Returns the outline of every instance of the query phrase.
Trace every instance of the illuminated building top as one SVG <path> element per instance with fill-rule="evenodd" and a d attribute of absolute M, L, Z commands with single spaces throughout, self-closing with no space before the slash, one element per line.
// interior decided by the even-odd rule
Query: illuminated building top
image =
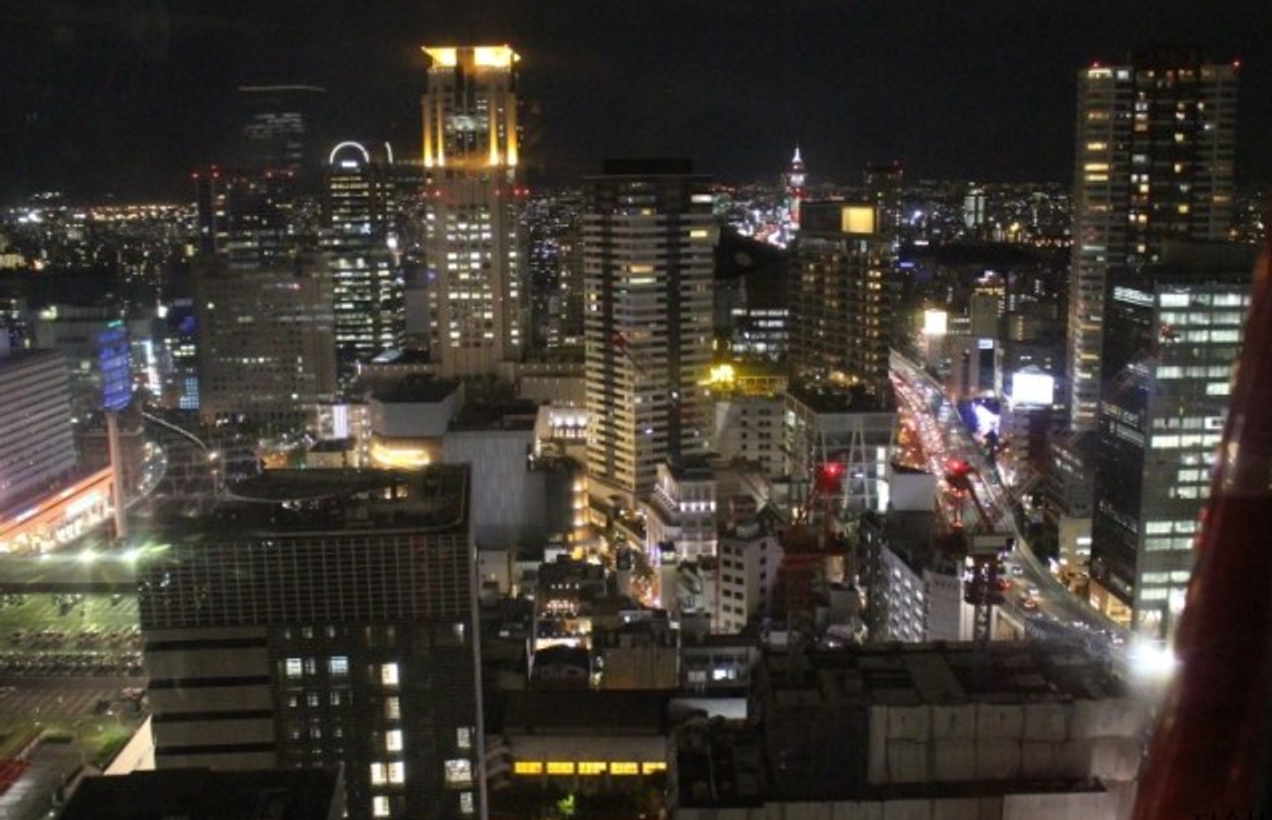
<path fill-rule="evenodd" d="M 421 49 L 429 58 L 428 88 L 422 99 L 423 127 L 423 161 L 426 169 L 447 167 L 469 169 L 492 168 L 513 169 L 518 163 L 516 67 L 521 57 L 508 45 L 487 46 L 425 46 Z"/>

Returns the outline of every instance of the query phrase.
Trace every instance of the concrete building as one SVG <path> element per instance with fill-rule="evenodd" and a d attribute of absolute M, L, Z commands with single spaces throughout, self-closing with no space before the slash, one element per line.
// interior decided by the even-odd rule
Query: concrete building
<path fill-rule="evenodd" d="M 712 618 L 713 632 L 735 634 L 743 631 L 749 625 L 772 615 L 774 610 L 774 597 L 778 574 L 783 558 L 782 546 L 769 516 L 754 516 L 726 528 L 719 537 L 719 554 L 718 603 Z"/>
<path fill-rule="evenodd" d="M 570 547 L 582 538 L 582 514 L 586 501 L 583 472 L 579 464 L 568 458 L 534 453 L 534 415 L 506 415 L 497 408 L 494 413 L 480 413 L 471 406 L 451 427 L 442 441 L 442 458 L 446 463 L 471 465 L 472 481 L 474 539 L 479 549 L 524 545 L 538 547 L 554 539 Z"/>
<path fill-rule="evenodd" d="M 665 782 L 668 755 L 666 707 L 671 693 L 640 691 L 545 692 L 511 693 L 505 711 L 502 735 L 494 738 L 489 769 L 496 802 L 501 784 L 522 783 L 556 786 L 566 791 L 593 793 L 599 791 L 630 792 L 651 786 L 661 793 Z"/>
<path fill-rule="evenodd" d="M 65 820 L 148 820 L 155 817 L 196 817 L 202 820 L 228 820 L 232 818 L 275 817 L 291 820 L 334 820 L 344 815 L 345 801 L 342 774 L 337 768 L 323 770 L 251 771 L 227 772 L 198 769 L 178 771 L 137 771 L 125 775 L 89 777 L 81 781 L 59 816 Z"/>
<path fill-rule="evenodd" d="M 863 519 L 859 530 L 865 559 L 865 575 L 868 598 L 865 624 L 872 642 L 900 641 L 913 643 L 940 640 L 954 641 L 969 640 L 973 637 L 973 610 L 964 600 L 963 573 L 963 554 L 949 550 L 937 534 L 937 513 L 929 511 L 892 511 L 883 516 L 870 516 Z"/>
<path fill-rule="evenodd" d="M 0 414 L 0 514 L 23 502 L 44 494 L 69 478 L 76 468 L 77 460 L 72 431 L 70 396 L 66 360 L 62 353 L 46 350 L 10 350 L 5 346 L 0 352 Z"/>
<path fill-rule="evenodd" d="M 443 440 L 451 425 L 465 406 L 465 386 L 458 381 L 437 379 L 425 376 L 409 376 L 385 383 L 371 392 L 367 401 L 371 434 L 370 455 L 372 465 L 386 469 L 417 469 L 443 460 Z"/>
<path fill-rule="evenodd" d="M 602 690 L 672 690 L 678 688 L 680 681 L 679 631 L 664 617 L 641 619 L 614 626 L 595 626 L 592 635 L 593 666 L 596 671 L 597 687 Z"/>
<path fill-rule="evenodd" d="M 828 466 L 837 474 L 838 489 L 833 500 L 837 509 L 883 511 L 887 506 L 887 470 L 891 457 L 896 413 L 865 390 L 842 390 L 822 388 L 791 388 L 785 396 L 786 416 L 783 434 L 785 463 L 783 472 L 801 487 L 803 496 L 794 499 L 797 504 L 806 503 L 814 483 Z"/>
<path fill-rule="evenodd" d="M 225 255 L 199 257 L 194 270 L 198 334 L 200 417 L 207 422 L 240 416 L 266 422 L 303 423 L 318 404 L 330 403 L 337 390 L 332 280 L 323 255 L 314 253 L 268 268 L 234 267 Z"/>
<path fill-rule="evenodd" d="M 1092 658 L 1062 645 L 998 643 L 982 648 L 968 644 L 877 647 L 829 651 L 769 648 L 759 668 L 756 695 L 760 726 L 731 721 L 687 722 L 676 734 L 676 750 L 669 777 L 671 807 L 678 819 L 699 820 L 724 814 L 744 820 L 795 816 L 824 820 L 839 817 L 990 817 L 1017 820 L 1042 817 L 1087 817 L 1115 820 L 1129 816 L 1149 712 L 1146 704 L 1133 697 Z"/>
<path fill-rule="evenodd" d="M 644 506 L 646 526 L 646 551 L 652 561 L 656 561 L 661 553 L 669 549 L 673 550 L 680 560 L 693 560 L 717 555 L 717 483 L 713 469 L 704 459 L 694 459 L 675 465 L 663 464 L 658 466 L 656 483 L 648 503 Z"/>
<path fill-rule="evenodd" d="M 786 402 L 779 396 L 749 396 L 732 394 L 715 401 L 714 429 L 709 440 L 713 450 L 726 460 L 739 460 L 757 464 L 762 474 L 769 476 L 780 476 L 783 471 L 783 428 Z"/>
<path fill-rule="evenodd" d="M 1070 279 L 1067 361 L 1071 425 L 1076 429 L 1095 428 L 1102 382 L 1117 374 L 1104 371 L 1101 362 L 1105 328 L 1107 280 L 1111 272 L 1124 269 L 1134 272 L 1160 259 L 1164 240 L 1226 240 L 1232 217 L 1239 66 L 1206 62 L 1195 52 L 1178 50 L 1138 54 L 1125 61 L 1092 64 L 1078 72 L 1072 265 Z"/>
<path fill-rule="evenodd" d="M 409 817 L 476 818 L 484 817 L 483 744 L 473 550 L 469 535 L 469 479 L 466 467 L 436 466 L 412 475 L 369 471 L 274 471 L 234 486 L 234 502 L 183 529 L 159 534 L 168 549 L 149 553 L 138 568 L 139 608 L 154 719 L 155 761 L 160 770 L 203 766 L 217 771 L 343 767 L 349 818 Z"/>
<path fill-rule="evenodd" d="M 704 431 L 707 426 L 705 383 L 711 354 L 713 265 L 711 237 L 714 224 L 707 178 L 693 174 L 689 160 L 615 160 L 604 163 L 602 174 L 585 179 L 585 211 L 582 223 L 584 271 L 587 402 L 589 421 L 588 465 L 591 495 L 602 500 L 616 494 L 632 509 L 654 489 L 658 465 L 701 452 L 705 447 Z"/>

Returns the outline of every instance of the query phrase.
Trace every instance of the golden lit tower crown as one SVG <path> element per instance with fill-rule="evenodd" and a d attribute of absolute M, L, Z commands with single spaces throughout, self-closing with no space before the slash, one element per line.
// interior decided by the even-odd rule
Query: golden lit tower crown
<path fill-rule="evenodd" d="M 516 71 L 520 56 L 508 45 L 491 46 L 421 47 L 431 61 L 426 91 L 422 99 L 423 129 L 423 159 L 425 168 L 515 168 L 518 162 Z"/>

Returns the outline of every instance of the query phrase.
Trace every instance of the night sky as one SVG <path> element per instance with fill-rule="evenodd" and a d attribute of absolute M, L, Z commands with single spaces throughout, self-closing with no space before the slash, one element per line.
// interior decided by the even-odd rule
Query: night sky
<path fill-rule="evenodd" d="M 111 192 L 127 199 L 180 196 L 194 166 L 223 160 L 237 127 L 234 102 L 238 84 L 313 84 L 328 88 L 324 139 L 392 140 L 399 155 L 416 149 L 426 64 L 419 45 L 508 41 L 523 55 L 521 95 L 533 105 L 533 175 L 537 182 L 572 182 L 610 156 L 677 155 L 692 157 L 699 169 L 725 181 L 771 180 L 782 169 L 798 141 L 814 181 L 856 182 L 867 160 L 901 158 L 911 178 L 1071 181 L 1075 72 L 1094 59 L 1110 60 L 1148 45 L 1198 45 L 1213 61 L 1242 61 L 1239 179 L 1247 184 L 1272 181 L 1272 9 L 1269 0 L 690 0 L 458 0 L 443 2 L 383 0 L 0 0 L 0 197 L 56 187 L 88 198 Z"/>

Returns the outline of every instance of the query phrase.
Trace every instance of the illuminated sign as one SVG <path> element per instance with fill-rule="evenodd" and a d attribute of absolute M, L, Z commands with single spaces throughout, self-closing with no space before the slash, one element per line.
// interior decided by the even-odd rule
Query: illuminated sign
<path fill-rule="evenodd" d="M 519 61 L 520 57 L 512 48 L 506 45 L 498 46 L 479 46 L 471 48 L 439 47 L 423 47 L 423 51 L 433 60 L 434 67 L 456 67 L 459 63 L 460 51 L 471 51 L 473 65 L 478 67 L 493 68 L 510 68 L 514 62 Z"/>
<path fill-rule="evenodd" d="M 102 378 L 103 396 L 103 406 L 106 411 L 119 411 L 128 406 L 132 395 L 128 332 L 121 321 L 113 321 L 97 336 L 98 360 Z"/>
<path fill-rule="evenodd" d="M 875 234 L 875 224 L 876 216 L 874 207 L 867 205 L 846 205 L 841 208 L 841 229 L 843 233 L 852 234 Z"/>
<path fill-rule="evenodd" d="M 1037 405 L 1050 405 L 1054 402 L 1055 388 L 1055 380 L 1053 376 L 1042 372 L 1025 370 L 1015 373 L 1012 378 L 1011 400 L 1014 404 Z"/>

